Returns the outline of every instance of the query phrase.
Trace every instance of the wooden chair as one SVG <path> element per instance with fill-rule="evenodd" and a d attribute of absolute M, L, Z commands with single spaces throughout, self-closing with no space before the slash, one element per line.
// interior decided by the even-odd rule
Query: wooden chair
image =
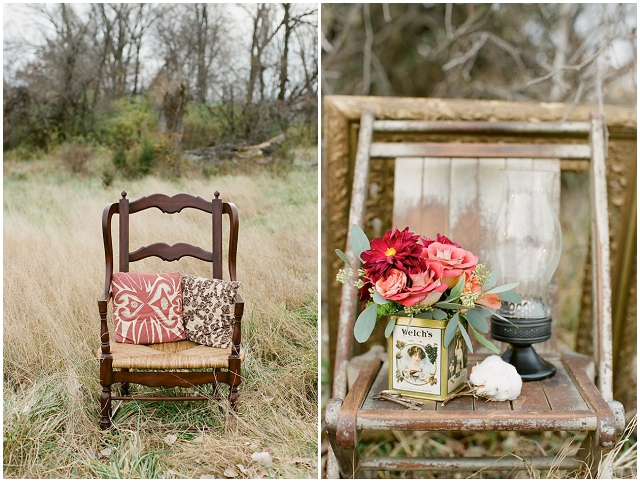
<path fill-rule="evenodd" d="M 129 202 L 124 191 L 119 202 L 108 204 L 103 211 L 102 225 L 106 264 L 104 292 L 98 301 L 101 345 L 99 352 L 101 393 L 100 397 L 101 409 L 100 428 L 105 429 L 111 427 L 112 411 L 112 400 L 145 400 L 168 401 L 211 400 L 212 396 L 138 396 L 129 394 L 129 382 L 152 387 L 190 387 L 211 383 L 215 394 L 220 383 L 229 384 L 228 400 L 231 409 L 236 410 L 241 378 L 241 362 L 245 355 L 241 348 L 241 323 L 244 304 L 240 296 L 236 296 L 232 331 L 231 348 L 225 349 L 199 345 L 188 340 L 169 343 L 139 345 L 111 342 L 107 320 L 108 304 L 112 297 L 112 278 L 114 261 L 111 225 L 114 214 L 119 215 L 119 272 L 128 272 L 130 263 L 154 256 L 166 261 L 175 261 L 185 256 L 190 256 L 212 264 L 212 278 L 223 279 L 223 215 L 229 216 L 228 261 L 228 273 L 230 281 L 236 281 L 236 259 L 239 223 L 238 213 L 234 204 L 221 201 L 218 191 L 211 202 L 188 194 L 180 194 L 170 197 L 163 194 L 155 194 Z M 171 246 L 165 243 L 155 243 L 129 252 L 129 229 L 131 216 L 151 208 L 156 208 L 167 214 L 179 213 L 187 207 L 210 213 L 212 226 L 212 251 L 206 251 L 199 247 L 184 243 L 178 243 Z M 121 387 L 121 395 L 112 395 L 111 385 L 118 382 Z M 185 371 L 185 369 L 207 369 L 207 371 Z"/>
<path fill-rule="evenodd" d="M 360 122 L 348 224 L 364 225 L 370 158 L 395 158 L 395 185 L 393 203 L 393 225 L 434 237 L 437 231 L 445 234 L 486 260 L 488 233 L 502 190 L 499 170 L 524 164 L 531 168 L 588 170 L 591 188 L 591 247 L 593 268 L 594 358 L 557 347 L 555 339 L 536 347 L 557 369 L 556 375 L 548 380 L 524 383 L 520 397 L 512 402 L 489 402 L 469 397 L 459 398 L 443 406 L 441 402 L 426 402 L 424 411 L 413 411 L 372 397 L 388 386 L 388 364 L 378 356 L 362 356 L 350 365 L 360 370 L 347 393 L 347 370 L 356 311 L 356 289 L 346 282 L 342 289 L 334 376 L 333 397 L 326 403 L 325 422 L 331 448 L 328 463 L 327 477 L 353 477 L 358 470 L 426 471 L 462 471 L 522 469 L 528 464 L 537 469 L 550 468 L 554 457 L 537 457 L 525 462 L 514 457 L 490 458 L 417 458 L 361 457 L 357 450 L 360 433 L 367 430 L 402 431 L 564 431 L 588 433 L 580 456 L 596 466 L 602 453 L 613 446 L 624 427 L 624 408 L 612 398 L 611 293 L 609 277 L 609 242 L 603 124 L 599 114 L 593 114 L 590 122 L 545 123 L 511 122 L 375 120 L 372 110 L 364 110 Z M 569 143 L 473 142 L 473 136 L 525 137 L 562 134 L 587 138 L 589 142 Z M 409 133 L 454 133 L 472 142 L 408 142 L 402 137 Z M 395 133 L 396 142 L 375 142 L 375 132 Z M 488 355 L 476 349 L 469 357 L 469 368 Z M 560 469 L 576 469 L 582 462 L 567 458 L 560 464 Z M 346 253 L 355 267 L 358 262 L 347 240 Z M 454 216 L 451 211 L 465 208 L 465 217 Z"/>

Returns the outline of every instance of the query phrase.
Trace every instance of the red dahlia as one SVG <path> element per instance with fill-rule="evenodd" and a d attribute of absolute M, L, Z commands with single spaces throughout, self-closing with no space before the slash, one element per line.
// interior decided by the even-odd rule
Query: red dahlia
<path fill-rule="evenodd" d="M 419 268 L 422 272 L 425 267 L 424 261 L 420 256 L 423 248 L 419 241 L 419 236 L 405 228 L 402 232 L 396 228 L 388 232 L 381 238 L 376 238 L 371 241 L 370 245 L 371 249 L 362 252 L 361 257 L 364 262 L 363 267 L 370 281 L 375 284 L 381 277 L 385 277 L 389 269 L 395 268 L 405 273 L 409 273 L 414 268 Z"/>

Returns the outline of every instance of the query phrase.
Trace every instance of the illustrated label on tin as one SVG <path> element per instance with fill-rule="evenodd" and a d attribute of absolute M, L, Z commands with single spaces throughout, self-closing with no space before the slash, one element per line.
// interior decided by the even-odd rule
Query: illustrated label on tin
<path fill-rule="evenodd" d="M 458 331 L 448 347 L 448 372 L 447 389 L 449 393 L 467 381 L 468 377 L 467 364 L 467 346 L 460 332 Z"/>
<path fill-rule="evenodd" d="M 430 328 L 396 325 L 393 332 L 393 389 L 412 391 L 435 395 L 439 395 L 441 390 L 441 363 L 442 351 L 439 345 L 442 330 L 438 328 Z"/>

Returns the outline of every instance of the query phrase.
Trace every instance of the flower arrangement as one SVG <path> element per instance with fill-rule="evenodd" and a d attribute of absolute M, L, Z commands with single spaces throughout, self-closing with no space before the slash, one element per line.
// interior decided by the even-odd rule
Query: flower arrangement
<path fill-rule="evenodd" d="M 398 315 L 437 320 L 449 320 L 445 330 L 445 346 L 449 344 L 459 330 L 469 349 L 473 351 L 470 337 L 461 322 L 466 319 L 472 333 L 479 342 L 497 354 L 498 350 L 492 342 L 481 335 L 490 329 L 486 317 L 493 315 L 508 321 L 493 311 L 500 307 L 502 301 L 518 303 L 522 300 L 513 290 L 518 282 L 495 287 L 495 276 L 480 263 L 477 256 L 446 237 L 438 234 L 435 240 L 420 236 L 405 228 L 402 232 L 396 228 L 370 242 L 360 226 L 354 225 L 351 230 L 351 242 L 354 252 L 362 262 L 362 268 L 355 272 L 349 260 L 342 251 L 336 249 L 336 254 L 347 264 L 347 269 L 340 269 L 336 279 L 344 284 L 355 277 L 354 285 L 359 289 L 359 298 L 365 307 L 357 319 L 354 328 L 356 341 L 363 342 L 369 338 L 378 320 L 385 315 Z M 391 316 L 384 335 L 389 338 L 395 325 L 396 318 Z"/>

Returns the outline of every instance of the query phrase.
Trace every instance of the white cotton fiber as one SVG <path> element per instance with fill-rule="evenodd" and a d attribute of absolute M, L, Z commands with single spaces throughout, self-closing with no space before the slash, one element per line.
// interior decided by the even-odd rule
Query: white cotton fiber
<path fill-rule="evenodd" d="M 491 355 L 473 368 L 469 378 L 470 383 L 474 385 L 476 395 L 494 401 L 514 400 L 519 396 L 522 386 L 522 380 L 515 367 L 505 362 L 498 355 Z"/>

